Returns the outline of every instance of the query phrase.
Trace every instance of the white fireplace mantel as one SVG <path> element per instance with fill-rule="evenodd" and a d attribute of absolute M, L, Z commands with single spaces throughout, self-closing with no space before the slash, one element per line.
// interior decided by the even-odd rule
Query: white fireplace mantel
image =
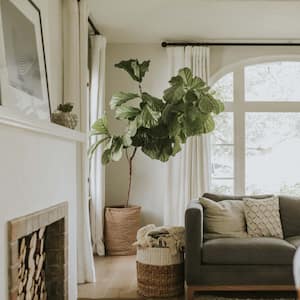
<path fill-rule="evenodd" d="M 37 119 L 33 119 L 22 115 L 18 113 L 10 111 L 9 109 L 0 106 L 0 124 L 10 126 L 16 127 L 18 128 L 52 136 L 81 143 L 86 143 L 86 134 L 46 121 L 42 121 Z"/>

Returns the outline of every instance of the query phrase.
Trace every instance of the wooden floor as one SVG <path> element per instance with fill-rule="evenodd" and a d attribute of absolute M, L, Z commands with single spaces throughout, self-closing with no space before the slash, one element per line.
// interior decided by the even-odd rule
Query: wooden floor
<path fill-rule="evenodd" d="M 84 284 L 78 286 L 78 295 L 79 299 L 131 299 L 133 300 L 140 299 L 146 300 L 137 294 L 136 271 L 136 256 L 113 256 L 101 257 L 95 256 L 95 262 L 96 276 L 97 282 L 92 284 Z M 267 297 L 261 296 L 261 298 L 276 299 L 296 299 L 290 295 L 292 294 L 280 293 L 277 292 L 272 294 L 267 293 Z M 233 297 L 230 299 L 249 299 L 250 297 L 249 293 L 245 293 L 248 295 L 236 295 L 236 293 L 226 293 L 226 297 Z M 202 293 L 202 296 L 198 295 L 193 299 L 198 300 L 213 300 L 218 298 L 210 294 L 209 296 Z M 180 297 L 174 298 L 168 298 L 168 300 L 185 300 L 184 296 Z M 219 297 L 225 296 L 225 293 L 218 293 Z M 257 298 L 257 294 L 252 295 L 252 292 L 251 295 Z M 154 300 L 162 300 L 157 298 Z"/>
<path fill-rule="evenodd" d="M 136 269 L 135 256 L 110 256 L 105 257 L 95 257 L 95 265 L 97 282 L 92 284 L 84 284 L 78 286 L 78 298 L 92 298 L 96 299 L 103 298 L 144 299 L 137 294 Z M 184 295 L 180 298 L 176 298 L 176 300 L 184 300 Z"/>

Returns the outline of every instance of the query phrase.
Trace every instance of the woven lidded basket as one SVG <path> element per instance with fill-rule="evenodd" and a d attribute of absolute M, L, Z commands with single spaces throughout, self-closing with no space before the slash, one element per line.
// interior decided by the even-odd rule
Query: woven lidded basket
<path fill-rule="evenodd" d="M 137 270 L 138 292 L 141 295 L 145 297 L 171 297 L 180 295 L 184 293 L 184 272 L 183 253 L 179 253 L 175 255 L 171 255 L 169 248 L 146 248 L 146 249 L 137 249 Z"/>
<path fill-rule="evenodd" d="M 77 115 L 69 112 L 65 112 L 57 111 L 51 114 L 51 121 L 55 123 L 68 128 L 75 129 L 77 125 L 78 121 L 78 119 Z"/>
<path fill-rule="evenodd" d="M 105 208 L 105 217 L 104 234 L 106 253 L 108 255 L 132 255 L 136 254 L 136 248 L 132 245 L 136 238 L 137 231 L 140 226 L 140 215 L 141 207 L 137 206 L 134 206 L 125 208 L 109 207 Z"/>

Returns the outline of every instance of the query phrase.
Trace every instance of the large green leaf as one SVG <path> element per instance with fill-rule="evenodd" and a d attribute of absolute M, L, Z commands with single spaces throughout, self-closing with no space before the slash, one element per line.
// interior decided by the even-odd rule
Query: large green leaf
<path fill-rule="evenodd" d="M 144 61 L 139 65 L 140 71 L 140 81 L 142 81 L 143 77 L 144 77 L 146 72 L 148 72 L 150 63 L 150 60 L 146 60 L 148 61 Z"/>
<path fill-rule="evenodd" d="M 185 68 L 180 69 L 178 75 L 182 78 L 185 85 L 190 86 L 192 85 L 193 81 L 193 75 L 191 69 L 185 67 Z"/>
<path fill-rule="evenodd" d="M 173 152 L 171 142 L 167 140 L 160 143 L 156 143 L 144 145 L 142 148 L 142 151 L 148 156 L 153 159 L 157 159 L 163 162 L 165 162 L 169 159 Z"/>
<path fill-rule="evenodd" d="M 111 160 L 115 161 L 119 161 L 122 157 L 123 147 L 123 139 L 120 137 L 116 137 L 113 142 L 111 149 Z"/>
<path fill-rule="evenodd" d="M 197 96 L 193 90 L 188 90 L 184 98 L 185 102 L 193 103 L 194 102 L 198 101 L 198 100 Z"/>
<path fill-rule="evenodd" d="M 93 144 L 92 144 L 88 150 L 88 156 L 91 157 L 92 157 L 92 156 L 97 149 L 101 144 L 109 139 L 109 137 L 108 136 L 104 137 L 104 138 L 97 141 Z"/>
<path fill-rule="evenodd" d="M 215 128 L 215 123 L 212 117 L 210 116 L 209 116 L 204 124 L 204 133 L 208 133 L 213 131 Z"/>
<path fill-rule="evenodd" d="M 148 71 L 150 63 L 150 60 L 146 61 L 144 61 L 140 64 L 138 60 L 136 59 L 132 59 L 125 61 L 121 61 L 120 63 L 116 64 L 115 63 L 115 67 L 123 69 L 131 76 L 133 80 L 140 82 L 142 82 L 144 76 L 147 71 Z"/>
<path fill-rule="evenodd" d="M 182 85 L 184 84 L 183 79 L 181 76 L 174 76 L 170 79 L 169 84 L 170 82 L 171 86 L 177 85 L 175 86 Z"/>
<path fill-rule="evenodd" d="M 174 156 L 179 152 L 181 151 L 181 140 L 179 136 L 177 136 L 176 135 L 175 140 L 173 145 L 172 156 Z"/>
<path fill-rule="evenodd" d="M 136 120 L 130 122 L 126 132 L 122 137 L 124 146 L 127 147 L 131 146 L 132 142 L 132 137 L 135 136 L 135 135 L 137 131 L 137 127 Z"/>
<path fill-rule="evenodd" d="M 155 126 L 158 125 L 159 119 L 162 113 L 152 110 L 149 105 L 145 105 L 142 110 L 141 114 L 138 115 L 137 119 L 137 123 L 138 127 L 142 126 L 146 128 L 150 128 Z"/>
<path fill-rule="evenodd" d="M 138 81 L 139 81 L 139 79 L 135 74 L 135 72 L 133 66 L 134 65 L 136 64 L 136 60 L 132 59 L 125 61 L 118 62 L 120 63 L 115 64 L 115 67 L 122 69 L 123 69 L 131 76 L 133 80 Z"/>
<path fill-rule="evenodd" d="M 113 111 L 116 107 L 121 105 L 125 103 L 130 100 L 135 99 L 139 97 L 139 95 L 135 93 L 130 93 L 118 92 L 113 95 L 110 102 L 110 106 Z"/>
<path fill-rule="evenodd" d="M 204 114 L 210 113 L 214 111 L 214 104 L 208 96 L 205 96 L 201 98 L 199 102 L 199 108 L 202 113 L 206 113 Z"/>
<path fill-rule="evenodd" d="M 96 121 L 92 126 L 93 131 L 93 135 L 97 134 L 102 135 L 100 134 L 106 135 L 110 134 L 109 133 L 107 126 L 107 118 L 105 114 L 104 116 Z"/>
<path fill-rule="evenodd" d="M 218 114 L 224 111 L 225 107 L 223 102 L 220 100 L 215 100 L 213 101 L 214 105 L 213 112 L 216 114 Z"/>
<path fill-rule="evenodd" d="M 181 85 L 174 85 L 164 91 L 164 98 L 166 102 L 171 103 L 176 103 L 182 99 L 184 97 L 185 93 L 184 87 Z"/>
<path fill-rule="evenodd" d="M 107 164 L 111 161 L 111 149 L 108 149 L 104 151 L 102 155 L 102 164 L 106 165 Z"/>
<path fill-rule="evenodd" d="M 204 81 L 199 77 L 194 77 L 191 84 L 191 88 L 194 89 L 200 89 L 206 85 Z"/>
<path fill-rule="evenodd" d="M 146 102 L 151 108 L 151 109 L 161 112 L 164 107 L 165 106 L 163 101 L 161 99 L 154 97 L 151 95 L 145 92 L 143 93 L 142 94 L 142 100 Z"/>
<path fill-rule="evenodd" d="M 140 109 L 135 107 L 123 105 L 117 107 L 115 113 L 115 117 L 118 119 L 123 119 L 132 120 L 141 113 Z"/>

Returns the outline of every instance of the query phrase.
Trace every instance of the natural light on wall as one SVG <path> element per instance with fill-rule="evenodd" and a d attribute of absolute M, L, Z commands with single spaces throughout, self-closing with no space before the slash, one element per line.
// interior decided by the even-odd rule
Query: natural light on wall
<path fill-rule="evenodd" d="M 226 103 L 226 112 L 216 117 L 216 129 L 211 137 L 211 150 L 212 166 L 211 191 L 229 194 L 237 193 L 244 194 L 270 193 L 300 195 L 300 65 L 300 61 L 275 61 L 246 66 L 240 65 L 214 83 L 213 88 L 221 99 Z"/>

